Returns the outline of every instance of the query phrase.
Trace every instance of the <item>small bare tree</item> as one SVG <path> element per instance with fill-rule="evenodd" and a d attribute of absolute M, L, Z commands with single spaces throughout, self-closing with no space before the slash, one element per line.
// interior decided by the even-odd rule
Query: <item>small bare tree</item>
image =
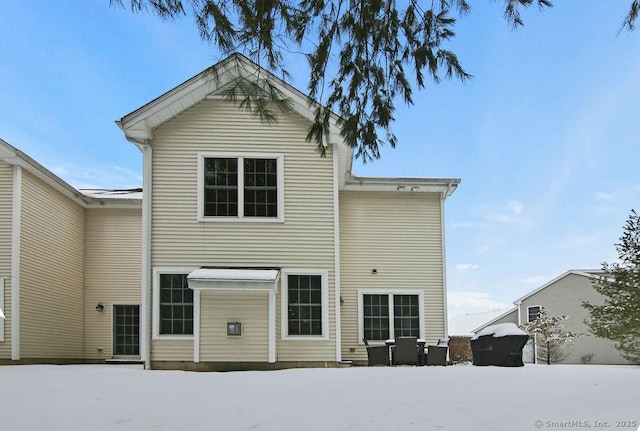
<path fill-rule="evenodd" d="M 546 361 L 547 364 L 556 363 L 561 361 L 567 358 L 571 352 L 573 339 L 582 335 L 566 330 L 562 322 L 568 318 L 568 316 L 558 316 L 550 317 L 544 307 L 540 311 L 539 316 L 532 322 L 522 325 L 522 328 L 530 333 L 533 337 L 535 354 L 537 359 Z"/>

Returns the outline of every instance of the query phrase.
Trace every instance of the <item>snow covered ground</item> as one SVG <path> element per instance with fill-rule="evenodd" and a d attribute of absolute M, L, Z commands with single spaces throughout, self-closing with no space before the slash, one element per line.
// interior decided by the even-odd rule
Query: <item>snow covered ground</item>
<path fill-rule="evenodd" d="M 640 425 L 640 367 L 629 366 L 565 365 L 529 365 L 519 368 L 477 367 L 469 365 L 442 367 L 393 367 L 326 369 L 297 369 L 263 372 L 202 373 L 174 371 L 145 371 L 136 366 L 110 365 L 62 365 L 0 366 L 0 430 L 186 430 L 234 431 L 239 430 L 309 431 L 356 430 L 532 430 L 581 429 L 638 430 Z"/>

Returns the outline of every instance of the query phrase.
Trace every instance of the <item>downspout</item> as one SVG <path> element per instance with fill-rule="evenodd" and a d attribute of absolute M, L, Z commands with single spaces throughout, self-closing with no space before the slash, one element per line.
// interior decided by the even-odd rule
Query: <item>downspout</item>
<path fill-rule="evenodd" d="M 339 221 L 339 170 L 336 144 L 332 146 L 333 168 L 334 217 L 334 296 L 335 318 L 336 359 L 336 362 L 342 362 L 341 351 L 341 287 L 340 280 L 341 276 L 340 265 L 340 244 Z"/>
<path fill-rule="evenodd" d="M 443 289 L 444 323 L 444 338 L 448 338 L 448 311 L 447 288 L 446 256 L 445 225 L 445 220 L 444 205 L 446 198 L 450 196 L 457 187 L 458 183 L 449 182 L 446 192 L 443 192 L 441 198 L 441 225 L 442 247 L 442 257 L 443 279 Z"/>
<path fill-rule="evenodd" d="M 22 184 L 22 168 L 14 164 L 13 171 L 12 223 L 11 256 L 11 360 L 20 360 L 20 277 L 21 233 Z"/>
<path fill-rule="evenodd" d="M 441 199 L 441 224 L 442 258 L 443 284 L 443 295 L 444 317 L 444 330 L 443 339 L 446 339 L 448 336 L 448 310 L 447 287 L 446 257 L 445 225 L 444 204 L 447 196 L 452 193 L 451 184 L 446 193 L 443 193 Z"/>
<path fill-rule="evenodd" d="M 140 317 L 141 321 L 140 334 L 141 332 L 141 359 L 144 363 L 145 369 L 151 369 L 151 341 L 152 337 L 151 330 L 152 326 L 151 317 L 151 243 L 152 175 L 152 147 L 146 142 L 137 144 L 142 151 L 143 155 L 143 191 L 142 214 L 142 250 L 141 313 Z"/>

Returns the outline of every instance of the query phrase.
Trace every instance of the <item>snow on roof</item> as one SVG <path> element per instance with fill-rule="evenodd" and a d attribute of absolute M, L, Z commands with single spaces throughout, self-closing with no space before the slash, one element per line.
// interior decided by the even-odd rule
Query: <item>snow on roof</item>
<path fill-rule="evenodd" d="M 278 278 L 279 271 L 275 269 L 268 270 L 252 269 L 224 269 L 202 268 L 192 272 L 187 276 L 188 280 L 227 280 L 253 282 L 273 282 Z"/>
<path fill-rule="evenodd" d="M 472 336 L 474 333 L 474 329 L 479 327 L 504 314 L 504 310 L 493 311 L 479 312 L 456 315 L 452 316 L 448 324 L 448 330 L 449 336 Z"/>
<path fill-rule="evenodd" d="M 79 190 L 83 195 L 94 198 L 99 199 L 117 199 L 138 200 L 142 200 L 142 188 L 135 188 L 131 189 L 81 189 Z"/>
<path fill-rule="evenodd" d="M 501 324 L 488 326 L 477 333 L 472 339 L 476 339 L 483 336 L 493 335 L 494 338 L 514 335 L 528 335 L 526 332 L 519 328 L 516 324 L 512 323 L 503 323 Z"/>

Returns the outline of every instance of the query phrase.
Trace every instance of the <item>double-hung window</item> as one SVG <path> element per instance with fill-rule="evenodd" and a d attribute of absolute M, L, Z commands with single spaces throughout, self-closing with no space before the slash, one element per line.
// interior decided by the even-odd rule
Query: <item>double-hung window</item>
<path fill-rule="evenodd" d="M 537 320 L 540 315 L 541 311 L 541 307 L 539 306 L 531 306 L 527 307 L 527 322 L 532 322 L 536 320 Z"/>
<path fill-rule="evenodd" d="M 284 209 L 283 200 L 283 156 L 276 154 L 266 154 L 250 153 L 239 155 L 232 155 L 228 153 L 199 153 L 199 174 L 198 211 L 200 220 L 225 220 L 282 221 Z"/>
<path fill-rule="evenodd" d="M 283 309 L 287 313 L 283 316 L 282 329 L 283 337 L 303 339 L 316 338 L 328 339 L 328 307 L 327 272 L 310 270 L 292 271 L 283 270 Z"/>
<path fill-rule="evenodd" d="M 154 301 L 156 305 L 154 308 L 156 314 L 155 323 L 156 328 L 154 333 L 159 336 L 170 336 L 189 337 L 193 335 L 194 298 L 193 290 L 188 287 L 187 277 L 188 272 L 183 273 L 167 272 L 158 272 L 155 278 L 154 291 Z"/>
<path fill-rule="evenodd" d="M 360 309 L 361 317 L 360 321 L 361 339 L 376 341 L 383 341 L 390 338 L 409 336 L 421 337 L 422 307 L 422 295 L 418 293 L 375 293 L 361 293 L 360 300 Z"/>

